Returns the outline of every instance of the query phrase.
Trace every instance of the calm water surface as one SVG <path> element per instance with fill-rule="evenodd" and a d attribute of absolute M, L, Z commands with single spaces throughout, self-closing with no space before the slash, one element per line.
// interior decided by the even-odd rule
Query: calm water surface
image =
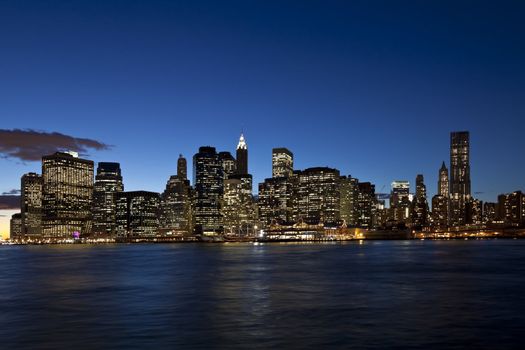
<path fill-rule="evenodd" d="M 525 240 L 485 240 L 481 241 L 381 241 L 341 244 L 217 244 L 10 246 L 0 246 L 0 349 L 70 349 L 223 348 L 380 348 L 417 349 L 470 348 L 505 349 L 522 345 L 525 327 Z"/>

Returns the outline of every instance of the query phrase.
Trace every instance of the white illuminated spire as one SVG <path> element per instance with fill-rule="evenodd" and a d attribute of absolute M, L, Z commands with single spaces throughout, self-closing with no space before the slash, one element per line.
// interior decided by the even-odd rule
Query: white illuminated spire
<path fill-rule="evenodd" d="M 239 141 L 237 148 L 238 149 L 247 149 L 247 145 L 244 138 L 243 134 L 241 133 Z"/>

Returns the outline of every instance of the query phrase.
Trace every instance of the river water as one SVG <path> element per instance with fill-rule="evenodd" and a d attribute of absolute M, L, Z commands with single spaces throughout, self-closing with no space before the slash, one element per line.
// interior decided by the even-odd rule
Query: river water
<path fill-rule="evenodd" d="M 164 349 L 197 348 L 201 349 L 250 348 L 341 348 L 454 349 L 467 348 L 506 349 L 522 345 L 525 326 L 525 240 L 425 241 L 375 241 L 311 244 L 166 244 L 23 246 L 0 246 L 0 349 Z"/>

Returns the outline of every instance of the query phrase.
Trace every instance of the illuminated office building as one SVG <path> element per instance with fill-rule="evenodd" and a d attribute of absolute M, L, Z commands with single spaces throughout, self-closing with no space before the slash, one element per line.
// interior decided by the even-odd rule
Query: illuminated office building
<path fill-rule="evenodd" d="M 356 226 L 369 229 L 374 228 L 374 222 L 375 212 L 377 208 L 375 190 L 375 186 L 369 182 L 358 182 L 358 193 L 356 205 Z"/>
<path fill-rule="evenodd" d="M 255 205 L 252 194 L 252 176 L 248 174 L 244 175 L 233 175 L 224 181 L 224 189 L 222 211 L 223 216 L 224 232 L 227 234 L 245 236 L 253 234 L 256 223 L 257 214 Z"/>
<path fill-rule="evenodd" d="M 230 152 L 224 151 L 223 152 L 219 152 L 219 159 L 222 166 L 223 170 L 224 179 L 228 179 L 231 176 L 237 173 L 237 163 L 235 159 Z"/>
<path fill-rule="evenodd" d="M 159 193 L 146 191 L 130 191 L 128 192 L 119 192 L 115 194 L 116 202 L 116 232 L 119 237 L 149 237 L 156 236 L 159 227 L 158 218 L 158 213 L 160 201 Z"/>
<path fill-rule="evenodd" d="M 263 226 L 266 227 L 272 224 L 283 224 L 292 221 L 292 205 L 291 201 L 293 188 L 290 179 L 283 177 L 278 177 L 276 178 L 268 178 L 259 184 L 258 199 L 259 218 Z"/>
<path fill-rule="evenodd" d="M 17 239 L 22 237 L 22 217 L 21 213 L 16 213 L 11 216 L 10 223 L 10 239 Z"/>
<path fill-rule="evenodd" d="M 392 220 L 396 223 L 400 224 L 405 223 L 409 217 L 410 213 L 411 202 L 410 197 L 410 185 L 409 181 L 398 180 L 392 182 L 391 186 L 390 207 L 390 211 L 392 216 Z"/>
<path fill-rule="evenodd" d="M 284 177 L 288 177 L 292 175 L 293 171 L 293 153 L 285 148 L 274 148 L 272 151 L 272 178 Z"/>
<path fill-rule="evenodd" d="M 325 167 L 317 167 L 294 172 L 294 176 L 297 176 L 297 181 L 295 185 L 294 194 L 296 198 L 293 209 L 294 213 L 294 217 L 309 224 L 326 223 L 332 224 L 337 223 L 340 219 L 340 196 L 339 181 L 340 175 L 339 170 Z"/>
<path fill-rule="evenodd" d="M 42 230 L 42 197 L 43 179 L 41 175 L 34 173 L 27 173 L 22 176 L 21 181 L 21 235 L 28 237 L 37 237 L 41 236 Z"/>
<path fill-rule="evenodd" d="M 95 179 L 93 194 L 93 225 L 92 234 L 99 236 L 114 236 L 116 232 L 115 220 L 116 221 L 116 202 L 115 194 L 123 191 L 124 189 L 120 166 L 120 163 L 106 162 L 99 162 L 97 168 L 97 172 Z"/>
<path fill-rule="evenodd" d="M 89 234 L 91 229 L 91 214 L 93 194 L 94 161 L 82 159 L 74 152 L 66 153 L 59 152 L 42 158 L 43 195 L 42 204 L 43 209 L 42 226 L 42 236 L 49 238 L 70 238 L 77 233 L 84 235 Z"/>
<path fill-rule="evenodd" d="M 199 147 L 199 152 L 193 156 L 195 200 L 195 222 L 198 232 L 209 233 L 216 233 L 222 231 L 222 226 L 221 203 L 223 194 L 224 182 L 223 168 L 215 147 Z"/>
<path fill-rule="evenodd" d="M 348 226 L 355 226 L 357 223 L 356 207 L 356 203 L 358 199 L 358 179 L 354 178 L 350 176 L 340 176 L 340 219 Z"/>

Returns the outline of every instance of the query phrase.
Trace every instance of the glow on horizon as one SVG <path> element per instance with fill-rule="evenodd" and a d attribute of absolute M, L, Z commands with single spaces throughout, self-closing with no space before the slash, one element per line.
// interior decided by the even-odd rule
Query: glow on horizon
<path fill-rule="evenodd" d="M 10 230 L 10 220 L 12 215 L 20 211 L 21 210 L 14 209 L 10 209 L 8 210 L 0 210 L 0 236 L 5 239 L 9 238 Z"/>

